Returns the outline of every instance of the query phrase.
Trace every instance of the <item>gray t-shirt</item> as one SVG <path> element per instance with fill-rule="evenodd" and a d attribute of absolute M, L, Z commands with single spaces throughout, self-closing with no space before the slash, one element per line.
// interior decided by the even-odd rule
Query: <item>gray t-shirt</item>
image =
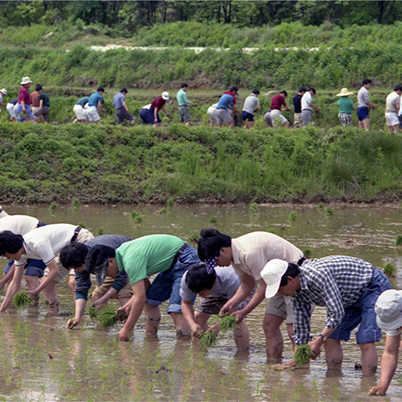
<path fill-rule="evenodd" d="M 123 102 L 125 101 L 125 97 L 120 91 L 119 93 L 115 95 L 113 102 L 113 106 L 117 109 L 119 108 L 123 108 L 124 107 L 122 103 Z"/>
<path fill-rule="evenodd" d="M 244 104 L 243 111 L 253 115 L 254 113 L 255 107 L 260 104 L 259 100 L 256 96 L 252 95 L 251 95 L 247 97 Z"/>
<path fill-rule="evenodd" d="M 216 297 L 222 297 L 228 300 L 232 298 L 241 284 L 241 279 L 235 272 L 233 267 L 229 266 L 230 267 L 216 267 L 215 269 L 217 277 L 216 278 L 216 283 L 212 290 L 211 296 Z M 181 282 L 180 295 L 183 300 L 190 301 L 197 295 L 189 289 L 186 283 L 187 272 L 186 271 L 182 278 Z"/>
<path fill-rule="evenodd" d="M 363 85 L 359 91 L 357 96 L 358 102 L 358 107 L 369 107 L 367 103 L 369 102 L 369 92 Z"/>

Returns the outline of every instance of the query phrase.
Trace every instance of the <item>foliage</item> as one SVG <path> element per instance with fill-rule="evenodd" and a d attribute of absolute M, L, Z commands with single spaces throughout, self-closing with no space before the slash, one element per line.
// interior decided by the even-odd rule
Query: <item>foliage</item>
<path fill-rule="evenodd" d="M 309 363 L 310 359 L 315 356 L 314 355 L 311 349 L 307 344 L 303 344 L 303 345 L 298 346 L 296 350 L 293 358 L 296 364 L 304 364 Z"/>
<path fill-rule="evenodd" d="M 29 307 L 32 303 L 32 299 L 27 293 L 23 291 L 18 291 L 13 297 L 13 303 L 17 309 L 18 308 Z"/>

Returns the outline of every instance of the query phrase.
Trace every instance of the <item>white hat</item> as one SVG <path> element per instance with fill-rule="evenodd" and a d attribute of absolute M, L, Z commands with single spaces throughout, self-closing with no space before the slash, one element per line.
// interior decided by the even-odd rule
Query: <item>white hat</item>
<path fill-rule="evenodd" d="M 288 267 L 288 263 L 286 261 L 278 259 L 273 259 L 266 264 L 261 273 L 262 278 L 267 285 L 266 290 L 266 298 L 270 298 L 274 296 L 278 291 L 283 274 L 285 273 Z"/>
<path fill-rule="evenodd" d="M 166 100 L 169 100 L 169 93 L 166 91 L 162 93 L 162 98 Z"/>
<path fill-rule="evenodd" d="M 402 327 L 402 291 L 394 290 L 387 290 L 380 295 L 376 302 L 375 307 L 375 311 L 377 316 L 376 321 L 378 326 L 385 331 L 392 331 Z"/>
<path fill-rule="evenodd" d="M 29 77 L 23 77 L 21 84 L 22 85 L 29 84 L 27 83 L 32 83 L 32 82 Z"/>
<path fill-rule="evenodd" d="M 342 88 L 340 93 L 339 93 L 335 96 L 341 97 L 346 96 L 353 95 L 353 93 L 348 91 L 348 89 L 346 88 Z"/>
<path fill-rule="evenodd" d="M 8 93 L 6 89 L 5 90 L 4 88 L 0 90 L 0 92 L 4 94 L 6 97 Z"/>

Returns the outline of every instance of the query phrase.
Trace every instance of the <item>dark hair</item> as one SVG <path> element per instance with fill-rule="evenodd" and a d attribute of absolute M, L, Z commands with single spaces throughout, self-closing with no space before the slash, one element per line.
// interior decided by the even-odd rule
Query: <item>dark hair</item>
<path fill-rule="evenodd" d="M 294 278 L 299 275 L 300 271 L 298 264 L 288 263 L 288 267 L 286 271 L 281 278 L 280 287 L 285 286 L 288 284 L 288 278 L 290 275 L 293 279 Z"/>
<path fill-rule="evenodd" d="M 127 95 L 128 92 L 126 88 L 122 88 L 120 92 L 122 93 L 126 93 Z"/>
<path fill-rule="evenodd" d="M 300 87 L 298 92 L 307 92 L 307 88 L 304 86 L 302 86 Z"/>
<path fill-rule="evenodd" d="M 288 95 L 286 91 L 285 91 L 281 91 L 280 94 L 283 94 L 286 98 Z"/>
<path fill-rule="evenodd" d="M 105 92 L 104 88 L 101 86 L 100 85 L 97 89 L 97 92 L 101 92 L 99 91 Z"/>
<path fill-rule="evenodd" d="M 214 284 L 216 280 L 216 273 L 213 269 L 212 273 L 208 274 L 206 266 L 203 262 L 199 262 L 190 266 L 187 272 L 185 282 L 189 289 L 193 292 L 198 293 L 205 289 L 210 290 L 212 289 Z"/>
<path fill-rule="evenodd" d="M 219 250 L 223 247 L 231 247 L 231 237 L 227 235 L 221 234 L 218 230 L 214 229 L 205 229 L 200 232 L 200 238 L 198 241 L 198 252 L 199 258 L 203 261 L 209 258 L 213 258 L 219 255 Z"/>
<path fill-rule="evenodd" d="M 372 83 L 372 80 L 368 79 L 364 79 L 363 81 L 363 85 L 366 85 Z"/>
<path fill-rule="evenodd" d="M 74 242 L 69 244 L 62 248 L 59 255 L 61 264 L 67 269 L 76 268 L 80 267 L 85 264 L 85 262 L 88 252 L 88 247 L 82 243 Z"/>
<path fill-rule="evenodd" d="M 260 94 L 260 91 L 257 89 L 255 89 L 251 92 L 254 94 Z"/>
<path fill-rule="evenodd" d="M 307 90 L 310 91 L 312 91 L 315 95 L 316 93 L 316 92 L 315 88 L 311 87 Z"/>
<path fill-rule="evenodd" d="M 37 84 L 35 88 L 36 91 L 39 91 L 43 89 L 42 85 L 41 84 Z"/>
<path fill-rule="evenodd" d="M 10 231 L 3 231 L 0 235 L 0 255 L 4 256 L 6 252 L 7 253 L 14 254 L 18 252 L 23 246 L 23 237 Z"/>
<path fill-rule="evenodd" d="M 181 86 L 181 88 L 188 87 L 188 84 L 187 83 L 183 83 Z"/>
<path fill-rule="evenodd" d="M 229 91 L 232 92 L 237 92 L 238 90 L 239 89 L 235 86 L 232 86 Z"/>
<path fill-rule="evenodd" d="M 96 245 L 91 248 L 88 253 L 86 261 L 86 270 L 91 273 L 93 273 L 95 267 L 98 267 L 105 263 L 109 258 L 115 258 L 115 250 L 111 247 L 106 246 L 102 245 Z"/>
<path fill-rule="evenodd" d="M 399 91 L 397 90 L 402 91 L 402 85 L 398 85 L 400 84 L 396 85 L 394 88 L 394 91 Z"/>

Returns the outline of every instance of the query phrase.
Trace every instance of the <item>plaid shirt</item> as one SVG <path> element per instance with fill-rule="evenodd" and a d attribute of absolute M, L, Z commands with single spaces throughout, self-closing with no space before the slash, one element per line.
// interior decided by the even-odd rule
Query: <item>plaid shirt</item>
<path fill-rule="evenodd" d="M 296 293 L 292 299 L 292 304 L 294 312 L 294 337 L 296 344 L 306 344 L 310 339 L 311 304 L 327 307 L 327 314 L 326 327 L 331 328 L 335 328 L 339 325 L 343 318 L 345 313 L 345 309 L 353 305 L 359 298 L 368 284 L 371 282 L 375 268 L 369 263 L 363 260 L 351 257 L 343 256 L 331 256 L 323 258 L 307 260 L 300 268 L 300 272 L 299 276 L 301 287 Z"/>

